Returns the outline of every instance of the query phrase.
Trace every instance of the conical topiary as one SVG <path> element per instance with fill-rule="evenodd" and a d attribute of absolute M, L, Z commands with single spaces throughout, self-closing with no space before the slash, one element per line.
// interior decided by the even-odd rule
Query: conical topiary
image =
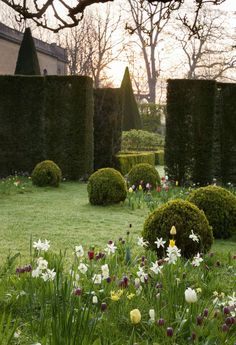
<path fill-rule="evenodd" d="M 123 131 L 127 131 L 131 129 L 140 129 L 142 128 L 140 115 L 136 101 L 133 92 L 130 76 L 128 67 L 126 67 L 123 79 L 121 85 L 122 108 L 122 129 Z"/>
<path fill-rule="evenodd" d="M 15 74 L 20 75 L 40 75 L 40 69 L 36 50 L 34 42 L 32 36 L 30 28 L 26 28 L 24 34 L 22 42 L 19 51 L 16 65 Z"/>

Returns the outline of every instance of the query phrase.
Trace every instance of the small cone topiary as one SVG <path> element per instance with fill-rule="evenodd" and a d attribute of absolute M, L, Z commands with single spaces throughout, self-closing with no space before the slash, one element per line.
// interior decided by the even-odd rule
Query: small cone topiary
<path fill-rule="evenodd" d="M 57 164 L 50 160 L 46 160 L 37 164 L 34 169 L 31 176 L 33 184 L 40 187 L 49 186 L 58 187 L 60 183 L 62 175 L 61 170 L 58 166 Z"/>
<path fill-rule="evenodd" d="M 168 246 L 169 242 L 173 237 L 170 232 L 173 225 L 176 227 L 176 235 L 174 236 L 175 244 L 181 251 L 181 255 L 187 258 L 191 257 L 198 253 L 210 251 L 209 250 L 213 242 L 212 230 L 203 211 L 199 210 L 198 207 L 187 201 L 180 199 L 175 199 L 164 204 L 151 213 L 145 221 L 142 235 L 149 243 L 149 249 L 156 251 L 159 257 L 163 257 L 163 248 L 157 248 L 157 244 L 154 242 L 161 238 L 166 241 L 166 247 Z M 192 233 L 197 236 L 198 241 L 194 241 L 191 237 Z"/>
<path fill-rule="evenodd" d="M 146 163 L 139 163 L 141 164 L 136 164 L 130 171 L 128 174 L 127 178 L 129 187 L 133 186 L 138 187 L 140 184 L 144 190 L 149 189 L 156 188 L 157 185 L 160 185 L 160 177 L 158 172 L 154 166 L 150 164 Z M 148 183 L 150 186 L 148 189 L 147 186 Z"/>
<path fill-rule="evenodd" d="M 123 131 L 127 131 L 131 129 L 141 129 L 142 127 L 141 119 L 139 111 L 134 95 L 128 67 L 126 67 L 120 89 L 121 91 L 122 113 L 122 129 Z"/>
<path fill-rule="evenodd" d="M 22 42 L 19 51 L 16 65 L 15 74 L 18 75 L 41 75 L 39 63 L 35 46 L 32 36 L 30 28 L 26 28 L 24 34 Z"/>
<path fill-rule="evenodd" d="M 205 187 L 202 187 L 192 191 L 187 200 L 196 205 L 199 209 L 203 210 L 209 222 L 213 229 L 213 234 L 215 238 L 229 238 L 232 234 L 236 233 L 236 197 L 230 192 L 223 188 L 216 186 L 209 186 Z"/>
<path fill-rule="evenodd" d="M 87 187 L 89 198 L 90 203 L 94 205 L 105 205 L 118 203 L 125 200 L 127 195 L 127 189 L 125 181 L 123 177 L 120 172 L 112 168 L 104 168 L 97 171 L 90 176 Z"/>

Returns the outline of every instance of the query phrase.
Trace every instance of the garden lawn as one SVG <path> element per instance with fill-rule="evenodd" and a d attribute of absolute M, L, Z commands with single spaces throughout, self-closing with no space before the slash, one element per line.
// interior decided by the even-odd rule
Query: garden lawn
<path fill-rule="evenodd" d="M 89 204 L 87 193 L 87 185 L 82 183 L 75 183 L 67 182 L 61 184 L 59 188 L 39 188 L 33 187 L 31 192 L 27 192 L 22 194 L 0 195 L 0 231 L 1 243 L 0 258 L 6 257 L 10 250 L 13 254 L 18 251 L 24 256 L 29 254 L 30 238 L 34 241 L 39 239 L 47 239 L 51 241 L 52 249 L 56 251 L 60 249 L 70 248 L 72 250 L 76 244 L 104 246 L 110 238 L 116 240 L 125 235 L 131 223 L 133 232 L 138 235 L 141 232 L 144 220 L 148 212 L 148 208 L 132 210 L 128 207 L 127 203 L 111 206 L 93 206 Z"/>
<path fill-rule="evenodd" d="M 29 255 L 30 242 L 31 236 L 33 241 L 40 239 L 46 239 L 50 241 L 52 246 L 53 251 L 68 249 L 70 254 L 73 250 L 75 245 L 81 244 L 88 248 L 91 244 L 103 248 L 109 239 L 116 241 L 119 237 L 125 237 L 127 230 L 130 229 L 135 237 L 140 236 L 143 226 L 144 221 L 149 212 L 148 208 L 144 206 L 140 209 L 131 210 L 128 205 L 127 201 L 123 204 L 111 206 L 93 206 L 89 204 L 87 193 L 87 185 L 83 183 L 77 183 L 67 182 L 61 184 L 60 188 L 37 188 L 35 187 L 29 188 L 29 192 L 5 195 L 0 195 L 0 230 L 1 242 L 0 259 L 4 259 L 10 252 L 13 254 L 19 251 L 24 258 Z M 229 241 L 216 241 L 211 251 L 216 251 L 224 255 L 228 253 L 236 254 L 236 242 L 233 240 Z M 132 223 L 132 228 L 128 228 Z"/>

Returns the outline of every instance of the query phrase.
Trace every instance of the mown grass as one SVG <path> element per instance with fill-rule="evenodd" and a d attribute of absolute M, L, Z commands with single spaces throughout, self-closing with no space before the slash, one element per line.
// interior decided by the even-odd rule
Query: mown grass
<path fill-rule="evenodd" d="M 8 194 L 4 193 L 0 194 L 0 230 L 1 242 L 0 259 L 4 259 L 10 253 L 20 252 L 24 259 L 29 255 L 30 240 L 47 239 L 51 241 L 52 247 L 55 251 L 67 249 L 72 252 L 75 245 L 82 244 L 87 248 L 92 245 L 104 247 L 105 243 L 110 239 L 115 240 L 125 235 L 131 223 L 132 225 L 131 232 L 136 236 L 140 235 L 144 221 L 149 212 L 148 208 L 144 206 L 140 209 L 131 210 L 128 206 L 127 200 L 124 204 L 103 207 L 90 205 L 88 201 L 87 190 L 86 184 L 82 183 L 65 182 L 58 188 L 38 188 L 28 185 L 23 194 L 21 190 L 12 191 Z M 211 251 L 216 251 L 225 255 L 228 251 L 232 254 L 236 254 L 236 243 L 234 239 L 229 241 L 216 241 Z"/>

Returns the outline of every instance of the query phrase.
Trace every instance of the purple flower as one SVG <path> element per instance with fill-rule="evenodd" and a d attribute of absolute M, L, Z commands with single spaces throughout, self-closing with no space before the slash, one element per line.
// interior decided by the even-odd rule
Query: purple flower
<path fill-rule="evenodd" d="M 208 309 L 204 309 L 203 314 L 204 317 L 207 317 L 209 312 Z"/>
<path fill-rule="evenodd" d="M 203 321 L 203 317 L 200 315 L 198 315 L 196 321 L 198 326 L 199 324 L 199 326 L 202 325 Z"/>
<path fill-rule="evenodd" d="M 102 303 L 101 304 L 101 311 L 104 312 L 107 308 L 107 304 L 104 302 Z"/>
<path fill-rule="evenodd" d="M 165 320 L 162 318 L 160 318 L 157 322 L 159 326 L 163 326 L 165 324 Z"/>
<path fill-rule="evenodd" d="M 167 327 L 166 331 L 166 335 L 169 337 L 172 337 L 174 332 L 173 333 L 173 328 L 171 327 Z"/>
<path fill-rule="evenodd" d="M 223 313 L 226 315 L 230 314 L 230 308 L 227 306 L 226 305 L 223 309 Z"/>
<path fill-rule="evenodd" d="M 74 293 L 76 296 L 80 296 L 82 293 L 82 289 L 78 288 L 74 291 Z"/>
<path fill-rule="evenodd" d="M 229 326 L 228 328 L 227 324 L 224 323 L 221 328 L 223 332 L 227 332 L 229 330 Z"/>

